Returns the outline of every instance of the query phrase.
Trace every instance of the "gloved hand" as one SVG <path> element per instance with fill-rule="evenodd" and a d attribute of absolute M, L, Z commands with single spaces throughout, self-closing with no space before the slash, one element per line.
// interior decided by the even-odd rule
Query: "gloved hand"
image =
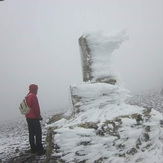
<path fill-rule="evenodd" d="M 44 119 L 42 118 L 41 116 L 39 119 L 40 121 Z"/>

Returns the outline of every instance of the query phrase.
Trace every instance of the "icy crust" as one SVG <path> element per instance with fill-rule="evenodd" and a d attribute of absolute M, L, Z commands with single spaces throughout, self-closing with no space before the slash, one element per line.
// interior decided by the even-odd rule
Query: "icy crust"
<path fill-rule="evenodd" d="M 72 85 L 70 88 L 72 101 L 72 105 L 75 113 L 78 112 L 88 110 L 92 108 L 96 108 L 101 109 L 105 108 L 108 104 L 112 104 L 116 105 L 122 103 L 129 95 L 129 91 L 116 85 L 107 84 L 103 83 L 82 83 L 84 84 Z"/>
<path fill-rule="evenodd" d="M 124 103 L 123 104 L 117 105 L 106 105 L 104 109 L 93 108 L 85 111 L 86 112 L 81 112 L 78 114 L 77 114 L 69 120 L 68 120 L 65 118 L 62 119 L 52 124 L 48 125 L 48 127 L 70 127 L 75 126 L 80 124 L 89 123 L 99 123 L 101 124 L 109 120 L 110 121 L 116 118 L 116 117 L 123 116 L 128 116 L 136 114 L 137 115 L 142 114 L 145 109 L 140 107 L 129 105 L 128 105 Z"/>
<path fill-rule="evenodd" d="M 119 48 L 122 42 L 123 42 L 126 40 L 127 40 L 126 32 L 124 31 L 119 31 L 106 35 L 105 35 L 101 32 L 97 32 L 85 34 L 83 37 L 87 40 L 87 44 L 90 51 L 91 57 L 90 65 L 91 69 L 91 74 L 93 78 L 92 81 L 96 81 L 96 79 L 101 78 L 109 77 L 109 76 L 114 78 L 115 80 L 116 78 L 116 76 L 111 67 L 111 56 L 114 50 Z"/>
<path fill-rule="evenodd" d="M 94 108 L 81 112 L 77 115 L 68 120 L 64 119 L 64 118 L 48 126 L 51 127 L 55 127 L 55 136 L 54 134 L 55 146 L 52 156 L 58 158 L 62 162 L 66 162 L 70 163 L 79 162 L 92 163 L 96 162 L 114 163 L 118 162 L 125 163 L 139 162 L 144 163 L 154 162 L 161 163 L 162 161 L 163 145 L 163 129 L 160 123 L 163 117 L 160 113 L 153 109 L 149 110 L 141 107 L 124 104 L 116 105 L 108 104 L 105 108 L 101 109 Z"/>
<path fill-rule="evenodd" d="M 85 83 L 71 86 L 71 94 L 73 106 L 73 115 L 69 119 L 63 118 L 48 126 L 50 128 L 54 128 L 54 140 L 55 140 L 53 152 L 51 157 L 56 158 L 62 162 L 75 163 L 73 162 L 92 163 L 114 163 L 118 162 L 125 163 L 139 162 L 144 163 L 153 162 L 161 163 L 163 150 L 163 129 L 161 125 L 163 117 L 160 113 L 153 109 L 126 104 L 125 99 L 128 94 L 127 90 L 116 85 L 113 85 L 101 83 Z"/>

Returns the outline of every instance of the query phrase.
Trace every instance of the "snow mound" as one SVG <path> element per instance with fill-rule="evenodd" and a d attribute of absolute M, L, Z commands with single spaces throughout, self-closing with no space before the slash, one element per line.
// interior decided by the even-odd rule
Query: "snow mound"
<path fill-rule="evenodd" d="M 161 163 L 160 158 L 162 158 L 163 142 L 163 128 L 162 123 L 163 117 L 160 113 L 153 109 L 126 104 L 125 99 L 127 91 L 115 85 L 100 83 L 83 83 L 85 84 L 71 86 L 72 96 L 76 99 L 73 106 L 78 108 L 78 112 L 75 112 L 70 119 L 63 118 L 49 125 L 48 127 L 53 128 L 55 133 L 54 137 L 55 145 L 51 157 L 56 158 L 63 162 L 70 162 L 68 163 L 81 162 L 89 163 L 100 162 L 112 163 L 119 162 L 123 163 L 139 162 L 143 163 L 154 162 Z"/>
<path fill-rule="evenodd" d="M 107 162 L 105 163 L 114 162 L 141 162 L 145 163 L 150 162 L 154 162 L 161 163 L 160 158 L 162 158 L 163 140 L 163 129 L 161 124 L 163 117 L 160 113 L 154 110 L 155 109 L 150 110 L 141 107 L 129 105 L 124 103 L 119 104 L 108 104 L 102 109 L 96 108 L 92 108 L 79 113 L 70 119 L 68 120 L 64 119 L 64 118 L 50 125 L 49 127 L 55 127 L 55 133 L 54 138 L 55 142 L 55 146 L 52 157 L 56 157 L 63 161 L 71 163 L 76 162 L 86 162 L 90 163 L 97 162 Z"/>

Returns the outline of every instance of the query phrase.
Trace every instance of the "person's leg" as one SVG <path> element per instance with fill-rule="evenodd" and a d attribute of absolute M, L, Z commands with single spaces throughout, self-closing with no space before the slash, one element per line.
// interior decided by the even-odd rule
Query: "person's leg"
<path fill-rule="evenodd" d="M 37 121 L 36 128 L 35 132 L 36 130 L 36 145 L 38 149 L 42 149 L 43 148 L 42 145 L 42 132 L 41 125 L 39 121 Z"/>
<path fill-rule="evenodd" d="M 27 118 L 28 127 L 29 135 L 29 141 L 31 149 L 31 152 L 34 153 L 36 152 L 35 136 L 35 132 L 34 127 L 35 129 L 34 125 L 35 126 L 33 119 L 29 119 Z"/>
<path fill-rule="evenodd" d="M 39 154 L 42 155 L 40 154 L 45 154 L 46 151 L 44 149 L 42 143 L 42 132 L 41 125 L 39 120 L 36 120 L 36 126 L 35 124 L 36 129 L 35 127 L 36 141 L 36 146 L 38 154 Z"/>

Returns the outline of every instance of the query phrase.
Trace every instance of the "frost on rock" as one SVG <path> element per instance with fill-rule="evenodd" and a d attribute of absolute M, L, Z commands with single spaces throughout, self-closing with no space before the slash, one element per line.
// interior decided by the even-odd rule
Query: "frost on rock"
<path fill-rule="evenodd" d="M 119 31 L 121 32 L 116 32 L 108 35 L 104 35 L 102 32 L 90 33 L 84 35 L 79 38 L 79 43 L 80 47 L 82 64 L 83 74 L 83 80 L 84 82 L 91 81 L 102 82 L 106 83 L 115 84 L 116 82 L 116 77 L 114 73 L 113 75 L 111 64 L 111 56 L 114 50 L 119 48 L 120 44 L 127 39 L 127 37 L 125 31 Z"/>
<path fill-rule="evenodd" d="M 130 105 L 125 102 L 125 100 L 128 95 L 128 91 L 117 84 L 116 77 L 110 67 L 110 57 L 114 49 L 119 48 L 119 45 L 125 40 L 124 33 L 120 32 L 109 36 L 110 37 L 101 37 L 100 33 L 83 35 L 79 40 L 82 51 L 83 73 L 83 84 L 70 85 L 70 92 L 72 104 L 72 115 L 68 117 L 64 115 L 58 120 L 48 126 L 50 130 L 53 129 L 53 135 L 54 145 L 51 152 L 50 161 L 58 161 L 64 163 L 114 163 L 119 162 L 124 163 L 139 162 L 144 163 L 153 162 L 161 163 L 163 158 L 162 154 L 163 152 L 163 130 L 162 122 L 163 116 L 158 112 L 152 108 L 147 108 L 134 105 Z M 85 43 L 81 44 L 83 40 Z"/>
<path fill-rule="evenodd" d="M 108 105 L 118 105 L 122 103 L 128 95 L 128 91 L 125 89 L 121 88 L 116 85 L 114 85 L 103 83 L 84 83 L 82 84 L 74 85 L 70 86 L 71 96 L 72 97 L 73 111 L 75 113 L 77 113 L 81 111 L 85 111 L 89 109 L 102 109 L 106 107 Z"/>

